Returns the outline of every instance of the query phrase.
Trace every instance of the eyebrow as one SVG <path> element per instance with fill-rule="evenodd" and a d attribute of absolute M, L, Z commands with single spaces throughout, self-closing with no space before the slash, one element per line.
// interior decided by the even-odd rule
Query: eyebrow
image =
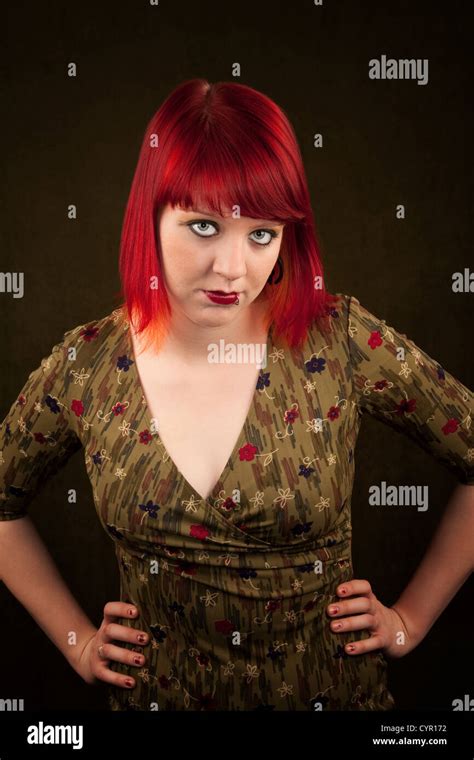
<path fill-rule="evenodd" d="M 218 216 L 210 211 L 204 211 L 200 209 L 195 209 L 191 210 L 183 210 L 186 214 L 197 213 L 207 216 L 212 216 L 216 218 Z M 272 220 L 260 218 L 258 219 L 254 219 L 254 223 L 261 222 L 268 223 L 274 225 L 284 225 L 284 223 L 276 220 Z"/>

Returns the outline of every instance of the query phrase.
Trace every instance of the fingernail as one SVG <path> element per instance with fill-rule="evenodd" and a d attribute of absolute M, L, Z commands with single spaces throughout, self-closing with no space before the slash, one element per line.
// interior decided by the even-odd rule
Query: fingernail
<path fill-rule="evenodd" d="M 341 594 L 345 594 L 347 591 L 348 590 L 344 587 L 343 587 L 339 589 L 339 593 Z"/>
<path fill-rule="evenodd" d="M 129 679 L 128 678 L 125 682 L 128 688 L 129 687 L 133 687 L 134 685 L 133 681 L 132 681 Z"/>
<path fill-rule="evenodd" d="M 353 652 L 355 649 L 354 645 L 350 644 L 348 645 L 347 645 L 346 649 L 349 651 Z"/>
<path fill-rule="evenodd" d="M 137 637 L 138 641 L 142 643 L 145 643 L 147 639 L 147 637 L 146 636 L 142 634 L 138 634 Z"/>
<path fill-rule="evenodd" d="M 332 614 L 336 614 L 338 612 L 339 608 L 336 606 L 329 608 L 329 613 Z"/>
<path fill-rule="evenodd" d="M 130 608 L 129 613 L 131 615 L 135 615 L 137 612 L 136 608 Z"/>

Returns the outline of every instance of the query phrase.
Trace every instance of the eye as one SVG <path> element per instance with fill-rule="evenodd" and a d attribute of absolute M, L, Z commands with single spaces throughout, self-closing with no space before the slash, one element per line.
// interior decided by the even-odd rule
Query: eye
<path fill-rule="evenodd" d="M 217 226 L 215 223 L 207 220 L 198 220 L 200 221 L 191 222 L 187 225 L 191 228 L 192 232 L 200 237 L 208 238 L 214 236 L 212 229 L 216 230 Z M 260 246 L 266 246 L 270 244 L 272 240 L 278 237 L 278 233 L 273 230 L 263 229 L 259 229 L 250 234 L 259 236 L 266 235 L 269 237 L 265 240 L 260 237 L 256 241 L 254 238 L 253 242 Z"/>
<path fill-rule="evenodd" d="M 197 234 L 201 237 L 210 237 L 213 235 L 207 234 L 203 231 L 203 227 L 209 227 L 212 225 L 215 230 L 215 226 L 210 222 L 206 221 L 200 221 L 191 223 L 188 225 L 192 230 L 196 234 Z M 200 232 L 196 232 L 193 228 L 196 226 L 200 227 Z M 200 233 L 204 232 L 204 234 Z"/>
<path fill-rule="evenodd" d="M 261 233 L 262 233 L 271 237 L 265 242 L 261 242 L 262 239 L 255 241 L 257 244 L 262 246 L 269 245 L 278 235 L 275 231 L 271 230 L 268 230 L 263 229 L 259 230 L 257 230 L 251 234 L 254 235 Z"/>

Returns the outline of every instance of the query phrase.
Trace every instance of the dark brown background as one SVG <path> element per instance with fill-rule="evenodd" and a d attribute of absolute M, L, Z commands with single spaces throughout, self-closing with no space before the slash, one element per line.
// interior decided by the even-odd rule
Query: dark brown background
<path fill-rule="evenodd" d="M 412 339 L 468 387 L 474 387 L 472 294 L 452 294 L 451 275 L 472 263 L 473 155 L 472 73 L 470 63 L 471 28 L 464 13 L 469 4 L 378 0 L 325 0 L 323 9 L 306 0 L 221 3 L 160 1 L 158 7 L 131 0 L 127 3 L 12 2 L 3 16 L 4 110 L 2 124 L 6 187 L 2 207 L 1 271 L 25 272 L 24 299 L 0 293 L 1 327 L 0 415 L 2 419 L 30 373 L 68 329 L 110 312 L 118 286 L 118 243 L 125 205 L 146 123 L 175 86 L 187 79 L 232 80 L 231 65 L 237 61 L 242 67 L 241 81 L 269 95 L 286 111 L 296 131 L 306 167 L 329 290 L 354 294 L 362 304 Z M 373 419 L 364 421 L 355 456 L 358 465 L 353 502 L 355 576 L 369 579 L 382 602 L 392 604 L 419 562 L 456 481 L 448 471 L 403 436 Z M 97 626 L 106 601 L 119 598 L 118 572 L 111 542 L 98 523 L 81 452 L 53 479 L 31 506 L 30 512 L 69 586 Z M 13 596 L 0 583 L 0 697 L 24 698 L 26 708 L 106 708 L 104 691 L 84 684 Z M 390 686 L 398 707 L 451 709 L 452 700 L 473 692 L 472 641 L 473 580 L 472 575 L 418 648 L 401 660 L 390 660 Z M 429 512 L 398 508 L 377 511 L 367 504 L 368 487 L 385 479 L 389 483 L 430 485 Z M 413 81 L 373 81 L 368 78 L 368 60 L 383 55 L 396 58 L 429 58 L 429 84 L 422 86 Z M 79 220 L 69 222 L 65 211 L 71 202 L 78 206 Z M 68 488 L 77 488 L 78 504 L 68 506 L 65 495 Z M 71 60 L 78 64 L 78 78 L 68 78 L 66 68 Z M 395 205 L 405 203 L 407 219 L 395 220 Z M 323 133 L 324 149 L 312 147 L 315 132 Z"/>

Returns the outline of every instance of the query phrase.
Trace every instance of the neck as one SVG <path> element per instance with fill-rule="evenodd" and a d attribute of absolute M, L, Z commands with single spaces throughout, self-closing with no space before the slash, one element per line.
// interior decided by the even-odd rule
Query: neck
<path fill-rule="evenodd" d="M 265 327 L 264 320 L 266 301 L 253 302 L 253 303 L 242 311 L 233 321 L 226 325 L 212 326 L 206 326 L 198 325 L 190 320 L 186 315 L 175 308 L 172 314 L 168 332 L 158 352 L 161 358 L 168 357 L 178 364 L 182 363 L 188 366 L 192 364 L 195 368 L 208 367 L 209 344 L 219 344 L 220 339 L 228 343 L 266 343 L 268 331 Z M 138 344 L 137 338 L 133 335 L 134 345 Z"/>

